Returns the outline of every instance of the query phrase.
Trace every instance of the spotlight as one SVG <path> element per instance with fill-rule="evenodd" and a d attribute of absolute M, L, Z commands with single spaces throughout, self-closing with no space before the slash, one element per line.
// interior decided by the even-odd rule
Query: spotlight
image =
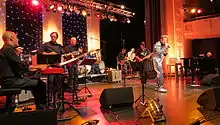
<path fill-rule="evenodd" d="M 190 9 L 192 10 L 189 12 L 194 13 L 196 12 L 196 9 Z"/>
<path fill-rule="evenodd" d="M 85 16 L 87 15 L 87 12 L 84 10 L 82 10 L 82 15 Z"/>
<path fill-rule="evenodd" d="M 198 14 L 202 13 L 202 9 L 198 9 L 197 12 Z"/>
<path fill-rule="evenodd" d="M 135 13 L 132 13 L 133 16 L 135 16 Z"/>
<path fill-rule="evenodd" d="M 62 11 L 63 7 L 62 6 L 58 6 L 57 9 L 58 11 Z"/>
<path fill-rule="evenodd" d="M 73 7 L 69 5 L 69 7 L 68 7 L 70 12 L 74 11 L 73 10 Z"/>
<path fill-rule="evenodd" d="M 126 7 L 123 5 L 121 5 L 121 9 L 124 9 Z"/>
<path fill-rule="evenodd" d="M 56 6 L 52 5 L 51 4 L 50 9 L 54 9 L 54 7 Z"/>
<path fill-rule="evenodd" d="M 99 18 L 100 18 L 100 14 L 96 14 L 96 17 Z"/>
<path fill-rule="evenodd" d="M 39 1 L 36 0 L 32 0 L 32 3 L 34 6 L 38 6 L 39 5 Z"/>
<path fill-rule="evenodd" d="M 127 23 L 131 23 L 131 22 L 129 18 L 127 18 Z"/>

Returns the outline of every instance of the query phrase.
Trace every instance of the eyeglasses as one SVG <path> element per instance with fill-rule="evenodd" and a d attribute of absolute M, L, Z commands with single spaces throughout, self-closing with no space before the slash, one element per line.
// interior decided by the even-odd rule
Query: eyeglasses
<path fill-rule="evenodd" d="M 51 38 L 57 38 L 57 36 L 53 36 L 52 34 Z"/>

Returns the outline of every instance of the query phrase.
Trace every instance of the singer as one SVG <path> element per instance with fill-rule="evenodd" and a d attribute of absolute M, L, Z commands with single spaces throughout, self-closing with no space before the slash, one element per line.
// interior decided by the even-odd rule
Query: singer
<path fill-rule="evenodd" d="M 163 67 L 162 65 L 164 57 L 168 54 L 167 52 L 168 48 L 170 48 L 169 44 L 167 43 L 168 41 L 168 36 L 166 35 L 162 35 L 161 38 L 161 40 L 155 43 L 154 48 L 153 60 L 154 68 L 157 74 L 157 85 L 155 89 L 155 91 L 163 92 L 167 92 L 168 91 L 164 88 L 163 87 L 163 71 L 162 67 Z"/>

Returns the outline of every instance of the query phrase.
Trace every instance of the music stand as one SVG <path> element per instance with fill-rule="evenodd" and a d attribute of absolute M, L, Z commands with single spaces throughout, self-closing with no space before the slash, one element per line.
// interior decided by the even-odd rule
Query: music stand
<path fill-rule="evenodd" d="M 141 67 L 142 69 L 143 67 L 142 68 L 143 62 L 131 62 L 131 66 L 133 70 L 134 69 L 136 71 L 142 72 L 140 71 L 144 72 L 143 69 L 141 71 Z M 141 82 L 142 86 L 142 90 L 141 94 L 138 98 L 138 99 L 135 100 L 135 104 L 140 100 L 142 101 L 140 103 L 143 105 L 145 101 L 143 100 L 146 98 L 150 98 L 144 94 L 144 84 L 142 83 Z M 140 74 L 142 74 L 141 72 Z"/>
<path fill-rule="evenodd" d="M 59 54 L 53 55 L 49 55 L 37 54 L 37 64 L 54 64 L 61 63 L 61 55 Z"/>
<path fill-rule="evenodd" d="M 83 61 L 78 65 L 83 65 L 85 68 L 86 70 L 86 65 L 94 65 L 94 63 L 98 60 L 94 59 L 83 59 Z M 85 94 L 88 90 L 89 94 L 88 97 L 91 97 L 92 95 L 90 91 L 87 86 L 86 81 L 86 79 L 87 75 L 86 77 L 87 71 L 85 71 L 85 78 L 84 83 L 84 87 L 79 90 L 78 92 L 79 92 L 84 89 L 85 89 Z"/>

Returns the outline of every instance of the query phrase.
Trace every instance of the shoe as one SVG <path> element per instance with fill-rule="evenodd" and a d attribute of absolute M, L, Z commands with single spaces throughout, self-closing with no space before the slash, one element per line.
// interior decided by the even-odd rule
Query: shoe
<path fill-rule="evenodd" d="M 159 93 L 160 92 L 166 93 L 167 91 L 167 90 L 161 87 L 161 88 L 158 89 Z"/>

